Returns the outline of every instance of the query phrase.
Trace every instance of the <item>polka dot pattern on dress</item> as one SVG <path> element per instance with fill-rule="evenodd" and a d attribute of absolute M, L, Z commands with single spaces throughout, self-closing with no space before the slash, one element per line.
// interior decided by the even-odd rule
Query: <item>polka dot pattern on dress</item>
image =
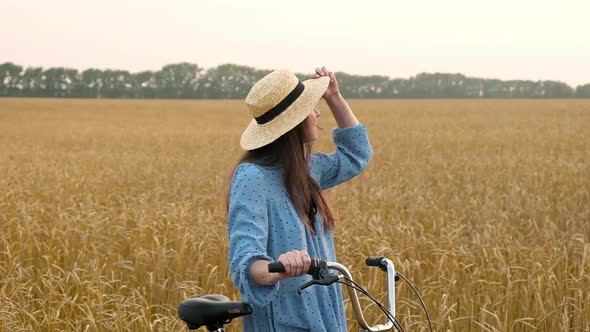
<path fill-rule="evenodd" d="M 318 232 L 314 235 L 304 226 L 290 200 L 282 176 L 282 169 L 275 167 L 266 167 L 250 163 L 243 163 L 237 167 L 231 182 L 228 217 L 229 255 L 230 273 L 231 279 L 239 290 L 243 301 L 249 302 L 253 308 L 253 314 L 243 318 L 244 331 L 300 331 L 343 332 L 347 331 L 341 286 L 337 284 L 326 287 L 310 287 L 298 296 L 297 288 L 312 278 L 308 275 L 283 280 L 273 285 L 263 286 L 256 284 L 249 274 L 250 264 L 259 259 L 274 261 L 283 253 L 292 250 L 307 250 L 309 255 L 336 262 L 333 233 L 321 227 L 323 221 L 321 215 L 316 214 L 315 223 Z M 333 129 L 333 135 L 336 151 L 330 154 L 318 153 L 313 154 L 310 159 L 310 172 L 321 188 L 326 189 L 349 180 L 358 174 L 365 168 L 373 154 L 366 128 L 363 124 L 351 127 Z"/>

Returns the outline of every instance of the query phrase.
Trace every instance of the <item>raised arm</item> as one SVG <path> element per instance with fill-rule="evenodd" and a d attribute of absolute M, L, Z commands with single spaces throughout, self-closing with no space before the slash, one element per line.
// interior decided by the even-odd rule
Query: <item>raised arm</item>
<path fill-rule="evenodd" d="M 312 156 L 311 161 L 312 173 L 316 175 L 318 181 L 322 189 L 326 189 L 348 180 L 352 178 L 358 174 L 365 168 L 373 154 L 373 150 L 368 138 L 366 127 L 359 122 L 346 101 L 340 93 L 337 79 L 334 73 L 326 69 L 326 67 L 316 68 L 313 78 L 317 78 L 323 76 L 330 76 L 330 81 L 329 86 L 323 96 L 331 111 L 337 123 L 339 128 L 334 129 L 332 134 L 337 149 L 333 154 L 317 153 Z"/>

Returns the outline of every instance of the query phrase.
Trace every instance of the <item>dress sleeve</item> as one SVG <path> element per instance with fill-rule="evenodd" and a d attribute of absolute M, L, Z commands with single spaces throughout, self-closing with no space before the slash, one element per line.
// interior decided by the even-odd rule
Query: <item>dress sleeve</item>
<path fill-rule="evenodd" d="M 333 139 L 337 148 L 335 152 L 330 154 L 320 153 L 313 154 L 311 163 L 312 173 L 319 174 L 319 184 L 322 189 L 326 189 L 346 181 L 359 174 L 367 165 L 373 154 L 373 150 L 368 138 L 366 127 L 362 123 L 355 126 L 342 128 L 335 128 L 332 133 Z"/>
<path fill-rule="evenodd" d="M 243 300 L 259 306 L 268 304 L 278 291 L 279 283 L 268 286 L 258 285 L 250 275 L 250 265 L 257 259 L 273 260 L 267 255 L 268 219 L 268 210 L 266 193 L 264 189 L 264 177 L 260 170 L 253 164 L 241 164 L 237 168 L 232 179 L 230 190 L 228 217 L 229 254 L 230 274 L 233 282 L 239 290 Z"/>

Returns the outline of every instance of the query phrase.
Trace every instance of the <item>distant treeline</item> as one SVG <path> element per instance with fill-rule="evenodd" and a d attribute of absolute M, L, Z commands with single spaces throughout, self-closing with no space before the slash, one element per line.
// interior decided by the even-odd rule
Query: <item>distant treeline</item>
<path fill-rule="evenodd" d="M 188 62 L 167 65 L 158 71 L 145 71 L 134 73 L 125 70 L 97 69 L 91 68 L 80 72 L 75 69 L 59 67 L 54 68 L 30 67 L 26 68 L 9 62 L 0 64 L 0 96 L 23 97 L 100 98 L 237 99 L 245 98 L 253 83 L 271 71 L 233 64 L 225 64 L 206 70 Z M 384 76 L 367 76 L 351 75 L 341 72 L 337 74 L 342 94 L 348 98 L 590 98 L 590 84 L 577 86 L 575 89 L 564 83 L 556 81 L 499 80 L 467 77 L 461 74 L 437 73 L 421 73 L 408 79 L 394 79 Z M 308 75 L 296 74 L 302 80 L 308 79 Z"/>

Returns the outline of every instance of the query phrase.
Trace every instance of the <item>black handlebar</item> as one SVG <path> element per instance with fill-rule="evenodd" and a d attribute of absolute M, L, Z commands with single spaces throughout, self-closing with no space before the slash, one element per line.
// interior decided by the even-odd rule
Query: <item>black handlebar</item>
<path fill-rule="evenodd" d="M 286 272 L 285 268 L 281 262 L 277 261 L 275 262 L 273 262 L 268 265 L 268 272 L 271 273 L 281 273 Z"/>
<path fill-rule="evenodd" d="M 366 263 L 368 266 L 379 267 L 382 271 L 386 271 L 386 264 L 384 264 L 383 259 L 384 261 L 385 257 L 381 256 L 377 257 L 370 257 L 366 258 Z"/>
<path fill-rule="evenodd" d="M 326 265 L 326 262 L 316 257 L 311 257 L 311 263 L 309 269 L 307 273 L 308 274 L 313 276 L 318 274 L 321 267 Z M 383 261 L 386 257 L 381 256 L 377 257 L 366 257 L 366 264 L 369 266 L 379 267 L 381 270 L 386 271 L 386 266 Z M 268 269 L 269 273 L 282 273 L 286 272 L 285 268 L 281 262 L 277 261 L 276 262 L 272 262 L 268 265 Z"/>
<path fill-rule="evenodd" d="M 312 257 L 310 267 L 307 274 L 312 275 L 313 279 L 305 283 L 298 288 L 298 292 L 300 295 L 302 290 L 312 285 L 329 285 L 339 280 L 338 275 L 329 272 L 327 262 L 316 257 Z M 277 261 L 278 262 L 273 262 L 268 265 L 269 273 L 275 273 L 286 272 L 284 267 L 282 263 Z"/>
<path fill-rule="evenodd" d="M 320 266 L 325 265 L 325 261 L 319 259 L 319 258 L 315 257 L 311 257 L 311 263 L 308 271 L 307 274 L 312 275 L 314 275 L 318 273 Z M 286 272 L 284 265 L 279 261 L 275 261 L 277 262 L 273 262 L 268 265 L 268 269 L 269 273 L 282 273 Z M 323 262 L 324 264 L 321 263 Z"/>

